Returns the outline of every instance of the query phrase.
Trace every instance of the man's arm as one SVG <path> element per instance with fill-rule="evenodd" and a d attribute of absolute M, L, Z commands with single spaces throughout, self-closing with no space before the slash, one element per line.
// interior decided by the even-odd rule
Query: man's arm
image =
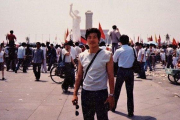
<path fill-rule="evenodd" d="M 74 17 L 72 14 L 72 8 L 73 4 L 70 5 L 70 10 L 69 14 L 73 19 Z"/>
<path fill-rule="evenodd" d="M 114 107 L 114 95 L 113 97 L 114 93 L 114 71 L 113 62 L 112 53 L 110 59 L 110 60 L 107 64 L 107 70 L 109 82 L 110 92 L 109 96 L 106 101 L 105 103 L 109 103 L 110 109 L 113 109 Z"/>
<path fill-rule="evenodd" d="M 119 52 L 116 51 L 118 50 L 116 50 L 113 56 L 113 60 L 115 63 L 119 61 L 116 60 L 118 60 Z"/>
<path fill-rule="evenodd" d="M 79 59 L 78 64 L 78 71 L 75 82 L 75 86 L 73 96 L 72 103 L 75 104 L 76 104 L 77 101 L 78 103 L 78 99 L 77 94 L 82 81 L 83 75 L 83 68 Z"/>

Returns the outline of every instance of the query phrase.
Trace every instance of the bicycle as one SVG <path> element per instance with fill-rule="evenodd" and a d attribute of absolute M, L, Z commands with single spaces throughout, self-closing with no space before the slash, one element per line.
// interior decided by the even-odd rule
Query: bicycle
<path fill-rule="evenodd" d="M 53 82 L 57 83 L 58 84 L 63 84 L 61 83 L 65 80 L 62 78 L 65 78 L 65 74 L 64 71 L 61 70 L 59 66 L 58 68 L 58 63 L 55 63 L 51 69 L 50 72 L 50 76 Z"/>

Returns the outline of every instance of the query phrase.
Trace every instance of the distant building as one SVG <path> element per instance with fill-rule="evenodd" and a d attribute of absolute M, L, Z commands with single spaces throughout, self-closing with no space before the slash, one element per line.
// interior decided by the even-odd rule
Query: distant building
<path fill-rule="evenodd" d="M 92 16 L 93 18 L 93 13 L 92 12 L 88 10 L 85 14 L 86 16 L 85 28 L 86 27 L 85 29 L 81 29 L 81 36 L 85 37 L 86 29 L 94 27 L 93 26 L 93 21 Z M 103 30 L 106 37 L 105 42 L 108 44 L 110 44 L 109 40 L 108 42 L 109 37 L 109 33 L 108 35 L 109 30 L 107 29 L 105 29 Z M 96 29 L 98 27 L 97 25 Z M 101 42 L 103 40 L 102 38 Z"/>

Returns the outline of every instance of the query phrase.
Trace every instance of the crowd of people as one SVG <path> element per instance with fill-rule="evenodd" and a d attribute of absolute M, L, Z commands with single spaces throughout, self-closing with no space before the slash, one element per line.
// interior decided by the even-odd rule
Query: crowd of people
<path fill-rule="evenodd" d="M 0 71 L 2 71 L 2 80 L 5 80 L 4 75 L 4 66 L 6 66 L 6 71 L 9 71 L 11 68 L 16 74 L 22 65 L 22 70 L 25 74 L 29 68 L 32 64 L 36 82 L 40 80 L 41 73 L 46 73 L 51 70 L 54 63 L 58 63 L 63 60 L 65 61 L 65 77 L 62 86 L 63 91 L 67 94 L 69 86 L 70 87 L 74 88 L 73 100 L 72 101 L 74 105 L 78 105 L 78 98 L 77 94 L 80 87 L 82 84 L 82 95 L 81 93 L 83 115 L 85 120 L 93 119 L 96 112 L 98 120 L 108 120 L 108 115 L 107 113 L 109 109 L 113 112 L 116 110 L 117 104 L 120 94 L 122 86 L 124 82 L 126 83 L 127 97 L 128 117 L 134 116 L 134 102 L 133 98 L 134 78 L 134 73 L 132 69 L 133 63 L 136 58 L 141 67 L 141 71 L 138 74 L 137 78 L 146 79 L 146 72 L 149 67 L 149 71 L 156 71 L 156 64 L 161 63 L 163 67 L 178 69 L 180 66 L 180 45 L 169 45 L 157 46 L 153 44 L 144 44 L 140 43 L 130 44 L 128 35 L 121 35 L 118 28 L 114 24 L 113 30 L 110 34 L 110 38 L 112 41 L 112 48 L 103 41 L 101 43 L 100 40 L 101 34 L 99 30 L 95 28 L 87 29 L 86 32 L 87 45 L 84 45 L 78 42 L 74 43 L 71 40 L 63 45 L 55 45 L 48 42 L 46 44 L 38 42 L 34 45 L 23 43 L 19 46 L 15 45 L 16 36 L 14 35 L 12 30 L 7 36 L 8 44 L 1 43 L 0 50 Z M 108 96 L 107 83 L 109 79 L 109 94 Z M 76 74 L 75 72 L 75 68 L 79 68 Z M 114 84 L 114 76 L 116 76 L 116 81 Z M 117 67 L 117 71 L 113 70 Z M 118 74 L 114 74 L 115 71 Z"/>

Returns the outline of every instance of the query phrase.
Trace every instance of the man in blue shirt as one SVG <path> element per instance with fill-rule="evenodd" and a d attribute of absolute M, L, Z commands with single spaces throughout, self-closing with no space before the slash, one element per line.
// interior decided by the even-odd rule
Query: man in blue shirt
<path fill-rule="evenodd" d="M 36 48 L 33 52 L 32 65 L 33 63 L 33 71 L 36 78 L 36 81 L 39 81 L 40 77 L 41 64 L 43 63 L 44 59 L 43 51 L 44 50 L 40 49 L 41 44 L 39 43 L 41 42 L 37 42 L 36 44 L 37 50 Z M 37 69 L 38 67 L 38 71 Z"/>
<path fill-rule="evenodd" d="M 134 52 L 132 47 L 128 46 L 129 41 L 129 37 L 126 35 L 122 35 L 120 38 L 120 43 L 122 44 L 121 48 L 120 48 L 114 53 L 113 58 L 114 62 L 118 62 L 118 69 L 116 82 L 115 87 L 114 97 L 115 99 L 115 106 L 112 110 L 114 113 L 115 111 L 120 94 L 122 86 L 125 80 L 126 85 L 127 95 L 127 100 L 128 112 L 128 116 L 130 117 L 134 116 L 134 105 L 133 96 L 134 78 L 134 74 L 132 68 L 135 59 L 134 54 Z"/>

